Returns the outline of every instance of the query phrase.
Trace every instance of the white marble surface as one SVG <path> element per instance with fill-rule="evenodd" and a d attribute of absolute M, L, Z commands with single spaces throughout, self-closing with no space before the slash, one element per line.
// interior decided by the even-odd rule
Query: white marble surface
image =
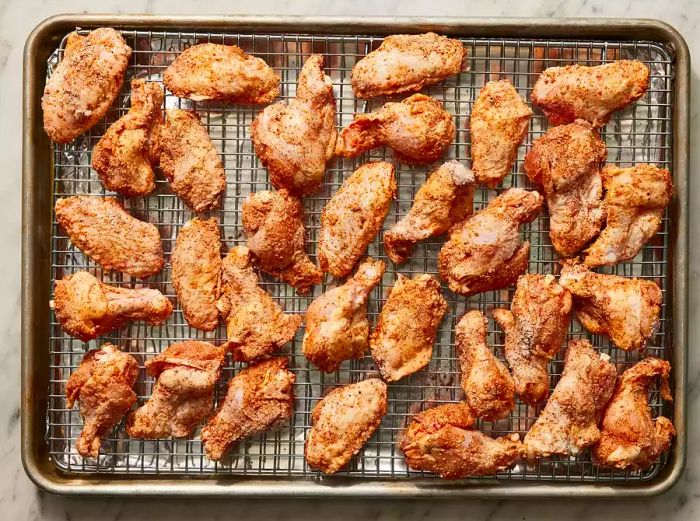
<path fill-rule="evenodd" d="M 700 53 L 700 9 L 695 1 L 624 0 L 520 0 L 454 0 L 441 2 L 433 0 L 295 0 L 257 0 L 253 2 L 236 2 L 229 0 L 210 0 L 196 3 L 179 0 L 40 1 L 36 0 L 0 0 L 0 141 L 5 148 L 0 158 L 0 242 L 7 253 L 0 271 L 0 435 L 0 506 L 0 518 L 11 520 L 40 519 L 99 519 L 106 521 L 121 519 L 296 519 L 411 519 L 528 520 L 563 519 L 567 520 L 648 519 L 694 520 L 700 518 L 700 453 L 697 449 L 700 439 L 700 356 L 693 352 L 700 339 L 700 310 L 698 306 L 698 276 L 700 272 L 700 252 L 693 239 L 700 240 L 700 228 L 691 226 L 690 282 L 689 455 L 688 466 L 679 484 L 668 493 L 655 499 L 617 502 L 590 501 L 478 501 L 402 502 L 354 500 L 333 501 L 313 500 L 228 500 L 89 499 L 56 497 L 39 492 L 29 481 L 21 467 L 19 449 L 19 425 L 20 233 L 21 68 L 23 43 L 31 29 L 43 19 L 54 14 L 72 12 L 190 14 L 405 15 L 466 16 L 608 16 L 657 18 L 671 23 L 685 36 L 694 57 Z M 692 102 L 691 143 L 696 143 L 700 132 L 700 96 Z M 691 146 L 691 175 L 700 165 L 700 147 Z M 691 200 L 700 201 L 700 183 L 691 183 Z M 692 71 L 692 89 L 700 94 L 698 71 Z M 690 214 L 691 223 L 698 223 L 700 206 L 695 205 Z"/>

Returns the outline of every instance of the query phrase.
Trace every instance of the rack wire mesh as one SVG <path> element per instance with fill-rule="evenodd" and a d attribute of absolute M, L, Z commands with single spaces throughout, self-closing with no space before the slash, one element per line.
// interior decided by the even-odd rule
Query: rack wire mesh
<path fill-rule="evenodd" d="M 325 375 L 308 363 L 301 352 L 302 329 L 280 355 L 289 357 L 291 370 L 297 375 L 293 418 L 280 428 L 240 442 L 223 461 L 214 464 L 204 456 L 198 430 L 191 439 L 146 441 L 127 437 L 122 423 L 104 440 L 98 460 L 80 458 L 74 445 L 83 423 L 77 409 L 66 408 L 65 385 L 69 374 L 78 366 L 85 352 L 109 340 L 134 356 L 142 366 L 136 388 L 140 406 L 149 397 L 154 380 L 144 372 L 143 363 L 171 343 L 192 337 L 217 343 L 225 341 L 225 328 L 204 334 L 188 326 L 177 303 L 168 263 L 162 272 L 143 283 L 116 272 L 106 272 L 72 245 L 54 218 L 52 232 L 52 280 L 85 269 L 109 283 L 129 287 L 147 286 L 159 289 L 177 304 L 173 316 L 162 327 L 135 323 L 87 344 L 65 334 L 52 311 L 50 327 L 50 375 L 46 438 L 50 456 L 57 466 L 68 473 L 275 476 L 312 479 L 321 477 L 304 464 L 303 443 L 310 426 L 310 413 L 317 400 L 336 386 L 378 375 L 371 357 L 344 363 L 338 372 Z M 637 59 L 650 66 L 650 89 L 634 106 L 615 114 L 602 133 L 608 152 L 608 162 L 624 166 L 643 161 L 671 168 L 673 50 L 652 41 L 607 41 L 461 38 L 469 53 L 466 71 L 424 91 L 442 102 L 455 119 L 458 133 L 446 156 L 469 163 L 470 143 L 468 124 L 471 107 L 485 81 L 507 77 L 527 101 L 538 74 L 546 67 L 574 63 L 594 65 L 617 59 Z M 104 120 L 69 145 L 54 145 L 54 199 L 75 194 L 108 195 L 90 167 L 92 149 L 109 125 L 126 112 L 130 106 L 129 79 L 140 78 L 161 82 L 164 69 L 185 47 L 204 42 L 234 44 L 266 60 L 282 77 L 282 99 L 294 97 L 298 72 L 310 53 L 324 54 L 325 69 L 333 81 L 337 102 L 338 128 L 348 125 L 354 113 L 374 110 L 387 100 L 357 100 L 350 87 L 350 71 L 357 60 L 382 43 L 377 36 L 217 33 L 194 31 L 167 32 L 121 29 L 133 51 L 124 87 Z M 411 416 L 430 406 L 463 398 L 454 348 L 454 326 L 466 309 L 477 308 L 489 314 L 490 309 L 509 306 L 514 288 L 463 298 L 442 287 L 449 306 L 436 340 L 430 367 L 389 386 L 389 409 L 376 433 L 341 475 L 379 479 L 430 479 L 436 476 L 408 470 L 396 443 Z M 228 184 L 221 210 L 210 213 L 219 219 L 222 240 L 227 248 L 245 242 L 241 222 L 241 205 L 249 193 L 270 188 L 267 174 L 252 150 L 249 127 L 259 108 L 182 100 L 166 92 L 165 107 L 191 108 L 198 112 L 223 160 Z M 337 159 L 329 164 L 322 193 L 304 199 L 307 251 L 315 259 L 321 208 L 355 167 L 370 159 L 387 159 L 396 165 L 398 196 L 383 226 L 386 231 L 407 212 L 418 188 L 439 163 L 419 168 L 395 162 L 389 149 L 379 148 L 354 160 Z M 648 346 L 647 354 L 669 359 L 672 345 L 670 322 L 669 221 L 666 215 L 661 230 L 635 259 L 601 271 L 655 280 L 665 295 L 659 330 Z M 595 467 L 587 450 L 575 457 L 553 457 L 479 479 L 617 482 L 650 480 L 662 469 L 666 457 L 643 472 L 612 472 Z M 160 177 L 152 196 L 123 202 L 134 215 L 159 226 L 167 259 L 180 227 L 194 215 Z M 437 273 L 436 261 L 442 238 L 420 242 L 409 262 L 398 267 L 387 260 L 388 270 L 368 301 L 370 322 L 374 323 L 397 274 Z M 511 173 L 497 190 L 478 189 L 474 198 L 475 211 L 482 208 L 499 192 L 511 186 L 533 188 L 522 171 L 523 158 L 534 140 L 549 128 L 545 117 L 535 108 L 528 133 Z M 548 236 L 548 218 L 544 213 L 521 230 L 531 244 L 529 272 L 558 273 L 559 266 Z M 291 313 L 303 313 L 313 298 L 338 282 L 328 278 L 308 297 L 298 297 L 292 288 L 261 273 L 261 284 Z M 495 423 L 480 422 L 479 427 L 490 435 L 527 432 L 541 410 L 519 402 L 510 416 Z M 610 355 L 621 371 L 640 357 L 614 348 L 606 337 L 588 335 L 574 319 L 568 337 L 588 336 L 596 348 Z M 227 382 L 242 366 L 229 360 L 218 385 L 215 401 L 224 396 Z M 489 344 L 502 359 L 504 335 L 489 318 Z M 649 393 L 652 415 L 669 415 L 657 391 Z M 552 389 L 557 383 L 563 366 L 561 353 L 550 365 Z M 385 260 L 381 232 L 367 253 Z M 48 61 L 48 75 L 62 57 L 65 39 Z"/>

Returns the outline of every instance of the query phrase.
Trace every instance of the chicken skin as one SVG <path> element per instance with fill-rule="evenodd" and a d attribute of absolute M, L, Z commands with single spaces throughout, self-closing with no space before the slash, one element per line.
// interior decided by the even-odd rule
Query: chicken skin
<path fill-rule="evenodd" d="M 444 234 L 452 227 L 467 218 L 472 212 L 472 204 L 474 188 L 474 174 L 457 161 L 449 161 L 432 173 L 417 192 L 412 206 L 408 214 L 392 227 L 390 231 L 384 234 L 384 246 L 388 257 L 396 264 L 404 263 L 411 255 L 415 244 L 419 241 Z"/>
<path fill-rule="evenodd" d="M 256 154 L 267 168 L 270 176 L 270 182 L 278 189 L 284 188 L 295 194 L 306 195 L 320 191 L 327 163 L 334 155 L 337 136 L 337 130 L 335 126 L 335 101 L 331 79 L 322 71 L 323 59 L 322 55 L 312 55 L 305 63 L 299 75 L 296 97 L 289 101 L 282 101 L 267 107 L 256 117 L 251 126 L 252 138 Z"/>
<path fill-rule="evenodd" d="M 199 424 L 211 413 L 215 386 L 218 379 L 224 362 L 226 350 L 224 346 L 218 347 L 206 342 L 192 341 L 185 341 L 168 346 L 163 352 L 146 362 L 146 368 L 149 374 L 157 379 L 149 400 L 141 407 L 128 416 L 127 431 L 130 437 L 152 439 L 172 437 L 189 437 Z"/>
<path fill-rule="evenodd" d="M 605 125 L 613 112 L 628 106 L 638 100 L 648 89 L 650 72 L 646 65 L 639 61 L 621 60 L 595 67 L 576 65 L 549 68 L 542 72 L 534 85 L 531 95 L 532 103 L 541 108 L 552 124 L 557 125 L 570 123 L 577 119 L 587 120 L 595 127 L 600 127 Z"/>
<path fill-rule="evenodd" d="M 594 129 L 586 121 L 577 120 L 575 123 L 554 127 L 535 142 L 525 158 L 524 168 L 529 179 L 541 187 L 546 197 L 550 218 L 550 239 L 557 253 L 565 257 L 572 256 L 598 235 L 605 218 L 600 169 L 608 154 L 604 144 Z"/>
<path fill-rule="evenodd" d="M 591 272 L 584 266 L 572 261 L 564 262 L 559 283 L 573 295 L 577 317 L 585 328 L 592 333 L 607 335 L 617 347 L 626 351 L 643 351 L 649 341 L 655 334 L 659 324 L 659 317 L 662 301 L 662 291 L 654 281 Z"/>
<path fill-rule="evenodd" d="M 163 75 L 163 80 L 166 88 L 178 97 L 191 99 L 197 101 L 209 100 L 221 102 L 252 104 L 268 104 L 279 95 L 280 76 L 260 58 L 248 55 L 238 46 L 204 43 L 187 48 L 172 62 Z"/>
<path fill-rule="evenodd" d="M 51 304 L 62 327 L 67 333 L 86 342 L 118 328 L 127 322 L 141 320 L 154 325 L 163 323 L 171 315 L 173 308 L 169 300 L 158 290 L 146 288 L 130 289 L 103 284 L 87 271 L 80 271 L 57 281 L 53 299 Z"/>
<path fill-rule="evenodd" d="M 229 251 L 223 262 L 221 281 L 221 296 L 217 302 L 217 306 L 227 326 L 228 347 L 233 351 L 234 360 L 249 362 L 270 357 L 271 353 L 293 339 L 302 321 L 302 316 L 285 314 L 281 307 L 258 285 L 258 278 L 252 267 L 251 253 L 246 247 L 238 246 Z"/>
<path fill-rule="evenodd" d="M 322 210 L 318 248 L 318 257 L 321 270 L 337 277 L 343 277 L 350 273 L 369 245 L 380 230 L 396 192 L 396 182 L 394 174 L 394 166 L 386 162 L 371 162 L 362 165 L 347 179 Z"/>
<path fill-rule="evenodd" d="M 400 274 L 382 309 L 375 328 L 370 337 L 371 353 L 382 377 L 389 382 L 397 381 L 424 368 L 430 361 L 437 330 L 447 309 L 447 304 L 440 292 L 440 284 L 431 276 L 426 274 L 410 279 Z"/>
<path fill-rule="evenodd" d="M 243 204 L 242 221 L 247 237 L 247 245 L 254 256 L 257 264 L 262 270 L 293 286 L 300 295 L 308 294 L 312 286 L 321 283 L 324 274 L 308 257 L 304 249 L 305 233 L 303 221 L 301 201 L 283 189 L 278 191 L 266 191 L 250 194 Z"/>
<path fill-rule="evenodd" d="M 569 326 L 572 301 L 570 292 L 560 286 L 552 275 L 528 274 L 519 277 L 510 310 L 495 309 L 492 316 L 505 332 L 505 356 L 513 377 L 516 392 L 522 401 L 533 406 L 545 401 L 549 394 L 549 384 L 548 363 L 559 352 Z"/>
<path fill-rule="evenodd" d="M 287 369 L 287 360 L 283 358 L 274 358 L 245 368 L 236 376 L 230 380 L 226 396 L 219 406 L 215 414 L 202 430 L 201 438 L 205 452 L 210 460 L 217 461 L 238 441 L 251 435 L 269 430 L 288 420 L 292 416 L 294 403 L 293 386 L 296 376 Z"/>
<path fill-rule="evenodd" d="M 171 185 L 171 189 L 195 212 L 204 212 L 219 207 L 226 183 L 224 168 L 221 160 L 205 128 L 195 112 L 177 109 L 167 109 L 166 119 L 160 134 L 159 143 L 161 148 L 160 159 L 161 169 Z"/>
<path fill-rule="evenodd" d="M 456 340 L 456 348 L 459 359 L 461 375 L 461 384 L 465 394 L 466 401 L 475 416 L 487 421 L 494 421 L 508 415 L 515 405 L 515 385 L 513 379 L 505 366 L 486 345 L 487 329 L 487 319 L 481 312 L 474 310 L 465 314 L 455 328 Z"/>
<path fill-rule="evenodd" d="M 597 465 L 622 470 L 644 470 L 653 464 L 669 447 L 675 432 L 674 426 L 670 420 L 662 416 L 652 420 L 647 402 L 650 385 L 658 378 L 660 382 L 660 393 L 662 398 L 668 401 L 672 400 L 668 382 L 671 368 L 669 363 L 656 358 L 646 358 L 624 372 L 618 380 L 614 393 L 603 415 L 600 441 L 592 447 L 592 459 Z"/>
<path fill-rule="evenodd" d="M 392 35 L 385 38 L 379 47 L 357 62 L 353 68 L 351 78 L 352 87 L 356 97 L 364 99 L 385 95 L 401 94 L 420 91 L 423 87 L 439 83 L 449 76 L 457 74 L 462 70 L 466 49 L 460 41 L 429 32 L 424 34 L 408 34 Z"/>
<path fill-rule="evenodd" d="M 532 112 L 508 80 L 490 81 L 480 91 L 471 112 L 470 125 L 472 167 L 478 183 L 494 189 L 510 171 L 517 156 L 517 150 L 526 136 Z"/>
<path fill-rule="evenodd" d="M 591 267 L 606 265 L 613 265 L 618 262 L 632 259 L 637 255 L 647 241 L 657 233 L 661 226 L 663 214 L 673 195 L 673 187 L 670 171 L 646 164 L 642 164 L 629 168 L 620 168 L 608 165 L 602 171 L 603 185 L 606 191 L 605 198 L 606 226 L 593 244 L 587 249 L 584 263 Z"/>
<path fill-rule="evenodd" d="M 149 195 L 155 188 L 155 178 L 152 166 L 159 162 L 158 138 L 162 117 L 161 106 L 164 98 L 162 88 L 157 82 L 146 82 L 142 80 L 133 80 L 131 84 L 131 107 L 128 113 L 111 125 L 92 151 L 92 166 L 97 172 L 105 188 L 128 197 Z"/>
<path fill-rule="evenodd" d="M 440 277 L 449 284 L 450 289 L 456 293 L 467 296 L 486 291 L 503 288 L 515 282 L 526 269 L 528 264 L 530 244 L 521 240 L 519 232 L 519 226 L 534 219 L 542 206 L 542 196 L 536 192 L 513 188 L 506 191 L 491 201 L 487 207 L 466 220 L 452 231 L 449 239 L 440 250 L 438 261 Z"/>
<path fill-rule="evenodd" d="M 533 460 L 554 455 L 576 455 L 585 448 L 597 443 L 601 435 L 598 425 L 604 408 L 613 393 L 617 376 L 615 366 L 608 361 L 609 357 L 604 354 L 598 354 L 587 340 L 571 340 L 566 353 L 563 372 L 559 381 L 541 414 L 524 439 L 524 448 L 528 460 Z"/>
<path fill-rule="evenodd" d="M 305 458 L 309 467 L 332 475 L 348 464 L 352 457 L 358 453 L 378 427 L 387 409 L 387 385 L 379 379 L 368 379 L 334 389 L 315 405 L 311 415 L 312 427 L 306 438 L 305 451 Z"/>
<path fill-rule="evenodd" d="M 362 358 L 368 348 L 369 324 L 367 317 L 367 301 L 372 290 L 380 281 L 386 267 L 384 262 L 368 258 L 359 265 L 356 273 L 341 286 L 332 289 L 317 298 L 311 303 L 306 312 L 306 327 L 303 343 L 304 356 L 321 370 L 328 373 L 337 371 L 342 361 Z"/>
<path fill-rule="evenodd" d="M 56 219 L 74 245 L 106 270 L 117 270 L 141 279 L 147 278 L 161 271 L 165 262 L 159 231 L 155 225 L 141 221 L 130 215 L 116 199 L 91 196 L 73 196 L 56 200 L 55 208 Z"/>
<path fill-rule="evenodd" d="M 205 331 L 213 331 L 219 324 L 219 313 L 216 305 L 219 289 L 219 282 L 222 266 L 219 227 L 215 218 L 204 220 L 195 218 L 186 223 L 179 231 L 171 257 L 172 281 L 186 320 L 191 327 Z"/>
<path fill-rule="evenodd" d="M 398 445 L 405 456 L 407 465 L 412 469 L 433 472 L 446 479 L 461 479 L 470 476 L 478 476 L 491 475 L 508 468 L 515 464 L 521 457 L 522 447 L 518 434 L 512 434 L 494 439 L 473 428 L 476 421 L 467 403 L 461 402 L 441 405 L 417 414 L 412 420 Z"/>
<path fill-rule="evenodd" d="M 371 149 L 386 145 L 393 149 L 397 160 L 409 164 L 422 164 L 434 162 L 444 154 L 456 136 L 456 128 L 451 115 L 443 109 L 442 104 L 433 98 L 420 94 L 415 94 L 399 103 L 389 102 L 377 111 L 367 114 L 356 114 L 350 125 L 341 131 L 336 147 L 336 154 L 349 158 L 355 157 Z"/>
<path fill-rule="evenodd" d="M 44 128 L 49 137 L 57 143 L 68 143 L 91 128 L 103 118 L 121 89 L 132 50 L 118 31 L 112 28 L 99 28 L 84 36 L 79 35 L 75 32 L 68 36 L 63 59 L 53 71 L 46 84 L 41 102 L 42 106 Z"/>
<path fill-rule="evenodd" d="M 66 385 L 66 409 L 72 409 L 75 401 L 79 401 L 81 415 L 84 425 L 76 444 L 77 451 L 81 456 L 97 459 L 102 437 L 111 431 L 137 400 L 133 387 L 138 375 L 138 363 L 131 355 L 122 352 L 116 347 L 110 344 L 105 344 L 98 350 L 89 351 L 84 357 L 77 370 L 70 375 Z"/>

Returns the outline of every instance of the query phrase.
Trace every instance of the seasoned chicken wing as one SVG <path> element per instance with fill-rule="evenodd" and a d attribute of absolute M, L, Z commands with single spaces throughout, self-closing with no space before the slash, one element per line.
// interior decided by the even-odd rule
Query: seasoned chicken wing
<path fill-rule="evenodd" d="M 517 156 L 517 150 L 527 134 L 528 126 L 532 112 L 508 80 L 489 81 L 480 91 L 471 111 L 470 125 L 472 167 L 478 183 L 494 188 L 501 182 L 510 171 Z"/>
<path fill-rule="evenodd" d="M 223 102 L 253 104 L 267 104 L 279 95 L 280 76 L 261 59 L 247 54 L 237 46 L 205 43 L 188 47 L 172 62 L 163 75 L 163 80 L 166 88 L 178 97 L 187 98 L 197 101 L 208 100 Z"/>
<path fill-rule="evenodd" d="M 352 87 L 356 97 L 365 99 L 382 95 L 400 94 L 419 91 L 425 86 L 438 83 L 449 76 L 460 73 L 467 51 L 460 41 L 430 32 L 423 34 L 408 34 L 392 35 L 385 38 L 379 47 L 357 62 L 353 68 L 351 78 Z"/>
<path fill-rule="evenodd" d="M 360 450 L 378 427 L 387 409 L 387 385 L 379 379 L 369 379 L 337 388 L 332 391 L 316 404 L 311 415 L 312 427 L 306 438 L 305 451 L 305 458 L 310 468 L 329 474 L 333 474 L 345 466 Z"/>
<path fill-rule="evenodd" d="M 336 277 L 343 277 L 351 271 L 381 228 L 396 191 L 396 183 L 393 164 L 385 162 L 370 162 L 361 166 L 347 179 L 322 210 L 318 248 L 318 257 L 321 269 Z"/>
<path fill-rule="evenodd" d="M 202 430 L 201 438 L 205 452 L 210 460 L 218 461 L 238 441 L 251 435 L 269 430 L 282 423 L 292 416 L 294 403 L 293 386 L 296 376 L 287 369 L 287 360 L 283 358 L 274 358 L 245 368 L 229 382 L 227 393 L 214 415 Z"/>
<path fill-rule="evenodd" d="M 323 57 L 315 54 L 308 58 L 299 75 L 296 97 L 288 101 L 282 101 L 267 107 L 256 117 L 251 126 L 251 134 L 256 154 L 267 168 L 270 176 L 270 182 L 278 189 L 284 188 L 295 194 L 305 195 L 317 192 L 321 187 L 327 163 L 334 155 L 337 136 L 335 124 L 335 101 L 331 79 L 322 71 Z"/>
<path fill-rule="evenodd" d="M 534 220 L 542 205 L 542 197 L 536 192 L 513 188 L 506 191 L 491 201 L 487 207 L 466 220 L 452 230 L 449 239 L 440 250 L 438 261 L 440 277 L 449 284 L 450 289 L 455 292 L 467 296 L 481 292 L 505 287 L 513 283 L 527 268 L 530 244 L 521 240 L 519 232 L 519 225 Z"/>
<path fill-rule="evenodd" d="M 118 31 L 106 27 L 93 30 L 85 37 L 72 32 L 68 37 L 63 58 L 47 80 L 42 99 L 44 129 L 52 140 L 59 143 L 68 143 L 91 128 L 104 117 L 121 88 L 132 50 Z"/>
<path fill-rule="evenodd" d="M 451 227 L 458 224 L 471 214 L 474 188 L 474 174 L 457 161 L 449 161 L 432 173 L 417 192 L 412 206 L 408 214 L 392 227 L 390 231 L 384 234 L 384 244 L 387 255 L 394 263 L 399 264 L 405 262 L 411 254 L 415 244 L 419 241 L 446 233 Z"/>
<path fill-rule="evenodd" d="M 122 352 L 116 347 L 110 344 L 105 344 L 98 350 L 93 350 L 88 352 L 75 372 L 70 375 L 66 385 L 66 407 L 71 410 L 75 401 L 79 401 L 81 417 L 85 423 L 76 444 L 77 452 L 84 457 L 98 458 L 101 438 L 115 426 L 138 399 L 133 387 L 138 375 L 138 363 L 131 355 Z"/>
<path fill-rule="evenodd" d="M 165 262 L 159 231 L 155 225 L 138 220 L 125 211 L 124 207 L 115 199 L 91 196 L 73 196 L 56 200 L 55 208 L 56 220 L 65 231 L 73 244 L 105 269 L 121 271 L 137 278 L 145 279 L 161 271 Z"/>

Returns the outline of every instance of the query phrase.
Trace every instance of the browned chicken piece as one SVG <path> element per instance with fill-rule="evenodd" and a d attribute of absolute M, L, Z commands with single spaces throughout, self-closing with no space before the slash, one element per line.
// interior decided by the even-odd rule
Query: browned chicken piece
<path fill-rule="evenodd" d="M 524 168 L 529 179 L 541 187 L 546 197 L 550 218 L 550 238 L 555 249 L 561 256 L 568 257 L 576 253 L 597 236 L 603 224 L 605 217 L 602 199 L 603 195 L 600 169 L 607 156 L 606 147 L 594 129 L 587 122 L 579 120 L 574 123 L 552 128 L 543 136 L 536 140 L 525 158 Z"/>
<path fill-rule="evenodd" d="M 321 283 L 324 274 L 309 258 L 305 251 L 305 231 L 303 220 L 301 201 L 283 189 L 278 191 L 266 191 L 250 194 L 243 204 L 242 213 L 243 226 L 247 235 L 247 246 L 254 255 L 257 265 L 264 271 L 291 285 L 302 295 L 308 294 L 312 286 Z"/>
<path fill-rule="evenodd" d="M 215 414 L 202 430 L 201 437 L 205 452 L 210 460 L 217 461 L 238 441 L 251 435 L 269 430 L 288 420 L 292 416 L 294 403 L 293 385 L 295 381 L 295 375 L 287 369 L 287 360 L 283 358 L 274 358 L 245 368 L 236 376 L 230 380 L 226 396 L 220 404 Z"/>
<path fill-rule="evenodd" d="M 564 262 L 559 283 L 573 294 L 577 318 L 590 333 L 608 335 L 617 347 L 626 351 L 643 350 L 658 328 L 662 297 L 661 288 L 653 281 L 591 272 L 584 266 L 573 261 Z"/>
<path fill-rule="evenodd" d="M 408 214 L 392 227 L 390 231 L 384 234 L 384 246 L 388 257 L 396 264 L 404 263 L 410 256 L 416 243 L 423 240 L 446 233 L 450 228 L 467 218 L 472 212 L 472 204 L 474 188 L 474 174 L 457 161 L 449 161 L 432 173 L 417 192 L 412 206 Z"/>
<path fill-rule="evenodd" d="M 587 120 L 596 127 L 604 126 L 613 112 L 628 106 L 636 101 L 647 91 L 649 83 L 649 68 L 640 61 L 621 60 L 595 67 L 576 65 L 549 68 L 542 72 L 534 86 L 531 95 L 532 103 L 542 109 L 552 124 L 558 125 L 572 122 L 577 119 Z"/>
<path fill-rule="evenodd" d="M 656 358 L 646 358 L 624 372 L 618 380 L 614 393 L 603 415 L 600 441 L 592 447 L 591 454 L 596 465 L 623 470 L 643 470 L 652 465 L 669 447 L 672 439 L 676 433 L 672 422 L 661 415 L 653 420 L 647 403 L 649 388 L 657 377 L 660 382 L 660 394 L 663 399 L 668 401 L 672 400 L 668 382 L 671 368 L 669 363 Z"/>
<path fill-rule="evenodd" d="M 566 353 L 563 372 L 559 381 L 541 414 L 524 439 L 524 448 L 528 460 L 533 460 L 554 455 L 576 455 L 585 448 L 597 443 L 601 435 L 598 425 L 605 406 L 613 392 L 617 375 L 615 367 L 609 360 L 607 355 L 597 353 L 587 340 L 571 340 Z"/>
<path fill-rule="evenodd" d="M 462 402 L 441 405 L 417 414 L 412 420 L 399 443 L 399 447 L 405 456 L 407 464 L 411 469 L 433 472 L 446 479 L 460 479 L 472 476 L 491 475 L 511 467 L 521 458 L 522 444 L 519 440 L 519 435 L 515 433 L 495 439 L 473 428 L 476 420 L 467 404 Z"/>
<path fill-rule="evenodd" d="M 81 417 L 85 423 L 76 444 L 77 452 L 84 457 L 98 458 L 101 438 L 111 431 L 137 400 L 133 387 L 138 375 L 138 363 L 131 355 L 122 352 L 116 347 L 110 344 L 105 344 L 98 350 L 91 350 L 84 357 L 77 370 L 70 375 L 66 385 L 66 408 L 71 409 L 77 399 L 79 401 Z"/>
<path fill-rule="evenodd" d="M 452 230 L 449 239 L 440 250 L 438 261 L 440 277 L 447 282 L 452 291 L 467 296 L 486 291 L 503 288 L 515 282 L 526 269 L 528 264 L 530 244 L 522 241 L 519 232 L 519 225 L 533 221 L 542 206 L 542 196 L 536 192 L 513 188 L 506 191 L 491 201 L 487 207 L 466 220 Z"/>
<path fill-rule="evenodd" d="M 385 38 L 379 47 L 357 62 L 353 68 L 351 79 L 352 87 L 356 97 L 365 99 L 378 96 L 417 92 L 425 86 L 439 83 L 449 76 L 457 74 L 461 71 L 467 51 L 460 41 L 430 32 L 423 34 L 408 34 L 392 35 Z"/>
<path fill-rule="evenodd" d="M 306 438 L 305 449 L 305 458 L 310 468 L 332 475 L 348 464 L 352 457 L 358 453 L 378 427 L 387 409 L 387 385 L 379 379 L 368 379 L 334 389 L 315 405 L 311 415 L 312 427 Z"/>
<path fill-rule="evenodd" d="M 216 219 L 203 220 L 195 218 L 187 222 L 179 231 L 171 258 L 172 281 L 186 320 L 190 326 L 205 331 L 213 331 L 219 325 L 219 314 L 216 304 L 219 295 L 219 282 L 222 266 L 220 233 Z"/>
<path fill-rule="evenodd" d="M 478 183 L 494 189 L 510 171 L 517 156 L 517 150 L 527 133 L 532 112 L 508 80 L 489 81 L 480 91 L 471 112 L 470 125 L 472 168 Z"/>
<path fill-rule="evenodd" d="M 80 271 L 74 274 L 65 276 L 62 280 L 57 280 L 53 300 L 51 304 L 62 327 L 69 334 L 86 342 L 120 327 L 128 322 L 142 320 L 154 325 L 163 323 L 171 315 L 173 308 L 169 300 L 158 290 L 146 288 L 132 289 L 112 286 L 102 283 L 87 271 Z"/>
<path fill-rule="evenodd" d="M 635 257 L 647 241 L 653 237 L 661 227 L 663 213 L 673 194 L 673 186 L 670 172 L 652 165 L 642 164 L 629 168 L 620 168 L 608 165 L 602 171 L 603 185 L 606 191 L 605 198 L 606 226 L 596 240 L 587 250 L 584 262 L 587 266 L 593 267 L 605 265 L 612 265 Z"/>
<path fill-rule="evenodd" d="M 337 130 L 335 124 L 335 101 L 331 79 L 322 71 L 323 59 L 322 55 L 312 55 L 305 63 L 299 75 L 296 97 L 288 101 L 282 101 L 267 107 L 256 117 L 251 126 L 252 138 L 256 154 L 267 168 L 270 176 L 270 182 L 278 189 L 284 188 L 295 194 L 306 195 L 320 191 L 327 163 L 334 155 L 337 136 Z"/>
<path fill-rule="evenodd" d="M 198 101 L 209 100 L 223 102 L 251 104 L 267 104 L 279 95 L 280 77 L 263 59 L 246 54 L 239 46 L 204 43 L 188 47 L 172 62 L 163 75 L 163 80 L 167 89 L 177 96 Z"/>
<path fill-rule="evenodd" d="M 487 332 L 487 318 L 479 311 L 474 310 L 466 313 L 455 328 L 456 346 L 461 374 L 461 385 L 465 394 L 465 399 L 475 416 L 487 421 L 495 421 L 508 415 L 515 405 L 515 385 L 513 379 L 505 365 L 501 362 L 487 346 L 486 342 Z"/>
<path fill-rule="evenodd" d="M 132 50 L 118 31 L 112 28 L 99 28 L 84 36 L 79 35 L 75 32 L 68 36 L 63 59 L 53 71 L 46 84 L 41 102 L 43 113 L 44 130 L 52 140 L 59 143 L 68 143 L 91 128 L 104 117 L 121 88 Z"/>
<path fill-rule="evenodd" d="M 104 186 L 108 189 L 129 197 L 149 195 L 155 188 L 155 178 L 152 166 L 159 162 L 158 136 L 162 117 L 161 107 L 164 97 L 161 85 L 156 82 L 149 82 L 139 79 L 131 82 L 131 107 L 128 113 L 111 125 L 92 151 L 92 166 L 97 172 Z"/>
<path fill-rule="evenodd" d="M 553 275 L 525 274 L 518 279 L 510 310 L 504 309 L 494 309 L 493 317 L 505 331 L 505 355 L 515 383 L 515 389 L 521 400 L 530 405 L 535 405 L 545 401 L 549 395 L 549 384 L 548 363 L 559 352 L 569 326 L 572 298 L 570 293 L 559 285 Z"/>
<path fill-rule="evenodd" d="M 352 122 L 340 133 L 336 148 L 336 154 L 349 158 L 355 157 L 369 150 L 385 145 L 393 149 L 397 160 L 409 164 L 421 164 L 434 162 L 444 154 L 456 136 L 456 128 L 450 113 L 443 109 L 442 104 L 436 99 L 420 94 L 415 94 L 398 103 L 388 102 L 376 112 L 356 114 Z"/>
<path fill-rule="evenodd" d="M 155 225 L 139 220 L 130 215 L 116 199 L 93 196 L 74 196 L 57 199 L 55 206 L 56 220 L 65 231 L 72 243 L 106 270 L 117 270 L 141 279 L 147 278 L 161 271 L 165 262 L 159 231 Z"/>
<path fill-rule="evenodd" d="M 362 256 L 381 228 L 396 192 L 396 182 L 394 174 L 394 166 L 386 162 L 372 162 L 361 165 L 350 177 L 348 177 L 322 210 L 318 248 L 318 257 L 321 269 L 335 277 L 343 277 L 350 273 L 356 263 Z"/>
<path fill-rule="evenodd" d="M 303 349 L 305 357 L 323 372 L 335 372 L 343 361 L 362 358 L 368 349 L 369 323 L 367 317 L 367 302 L 371 291 L 380 281 L 386 267 L 384 262 L 368 258 L 359 265 L 356 273 L 341 286 L 332 289 L 315 299 L 309 306 L 306 312 L 306 329 L 303 341 Z"/>
<path fill-rule="evenodd" d="M 152 439 L 172 437 L 189 437 L 199 424 L 211 413 L 215 386 L 225 359 L 226 350 L 225 346 L 218 347 L 206 342 L 192 341 L 184 341 L 169 346 L 163 352 L 146 362 L 146 368 L 149 374 L 157 379 L 149 399 L 144 405 L 128 416 L 127 431 L 130 437 Z"/>
<path fill-rule="evenodd" d="M 371 353 L 382 376 L 387 381 L 392 382 L 414 373 L 427 366 L 431 358 L 437 330 L 447 309 L 447 304 L 440 291 L 440 284 L 431 276 L 426 274 L 410 279 L 400 274 L 382 309 L 375 328 L 370 337 Z"/>
<path fill-rule="evenodd" d="M 223 261 L 221 281 L 221 296 L 216 304 L 227 326 L 228 347 L 232 350 L 235 360 L 249 362 L 270 357 L 271 353 L 293 339 L 302 321 L 302 316 L 285 314 L 283 310 L 258 284 L 258 278 L 252 267 L 252 261 L 249 249 L 242 246 L 232 248 Z"/>
<path fill-rule="evenodd" d="M 161 148 L 160 159 L 161 169 L 168 180 L 174 193 L 196 212 L 204 212 L 219 207 L 226 183 L 225 174 L 222 162 L 205 128 L 195 112 L 177 109 L 167 109 L 166 119 L 160 133 L 159 144 Z"/>

